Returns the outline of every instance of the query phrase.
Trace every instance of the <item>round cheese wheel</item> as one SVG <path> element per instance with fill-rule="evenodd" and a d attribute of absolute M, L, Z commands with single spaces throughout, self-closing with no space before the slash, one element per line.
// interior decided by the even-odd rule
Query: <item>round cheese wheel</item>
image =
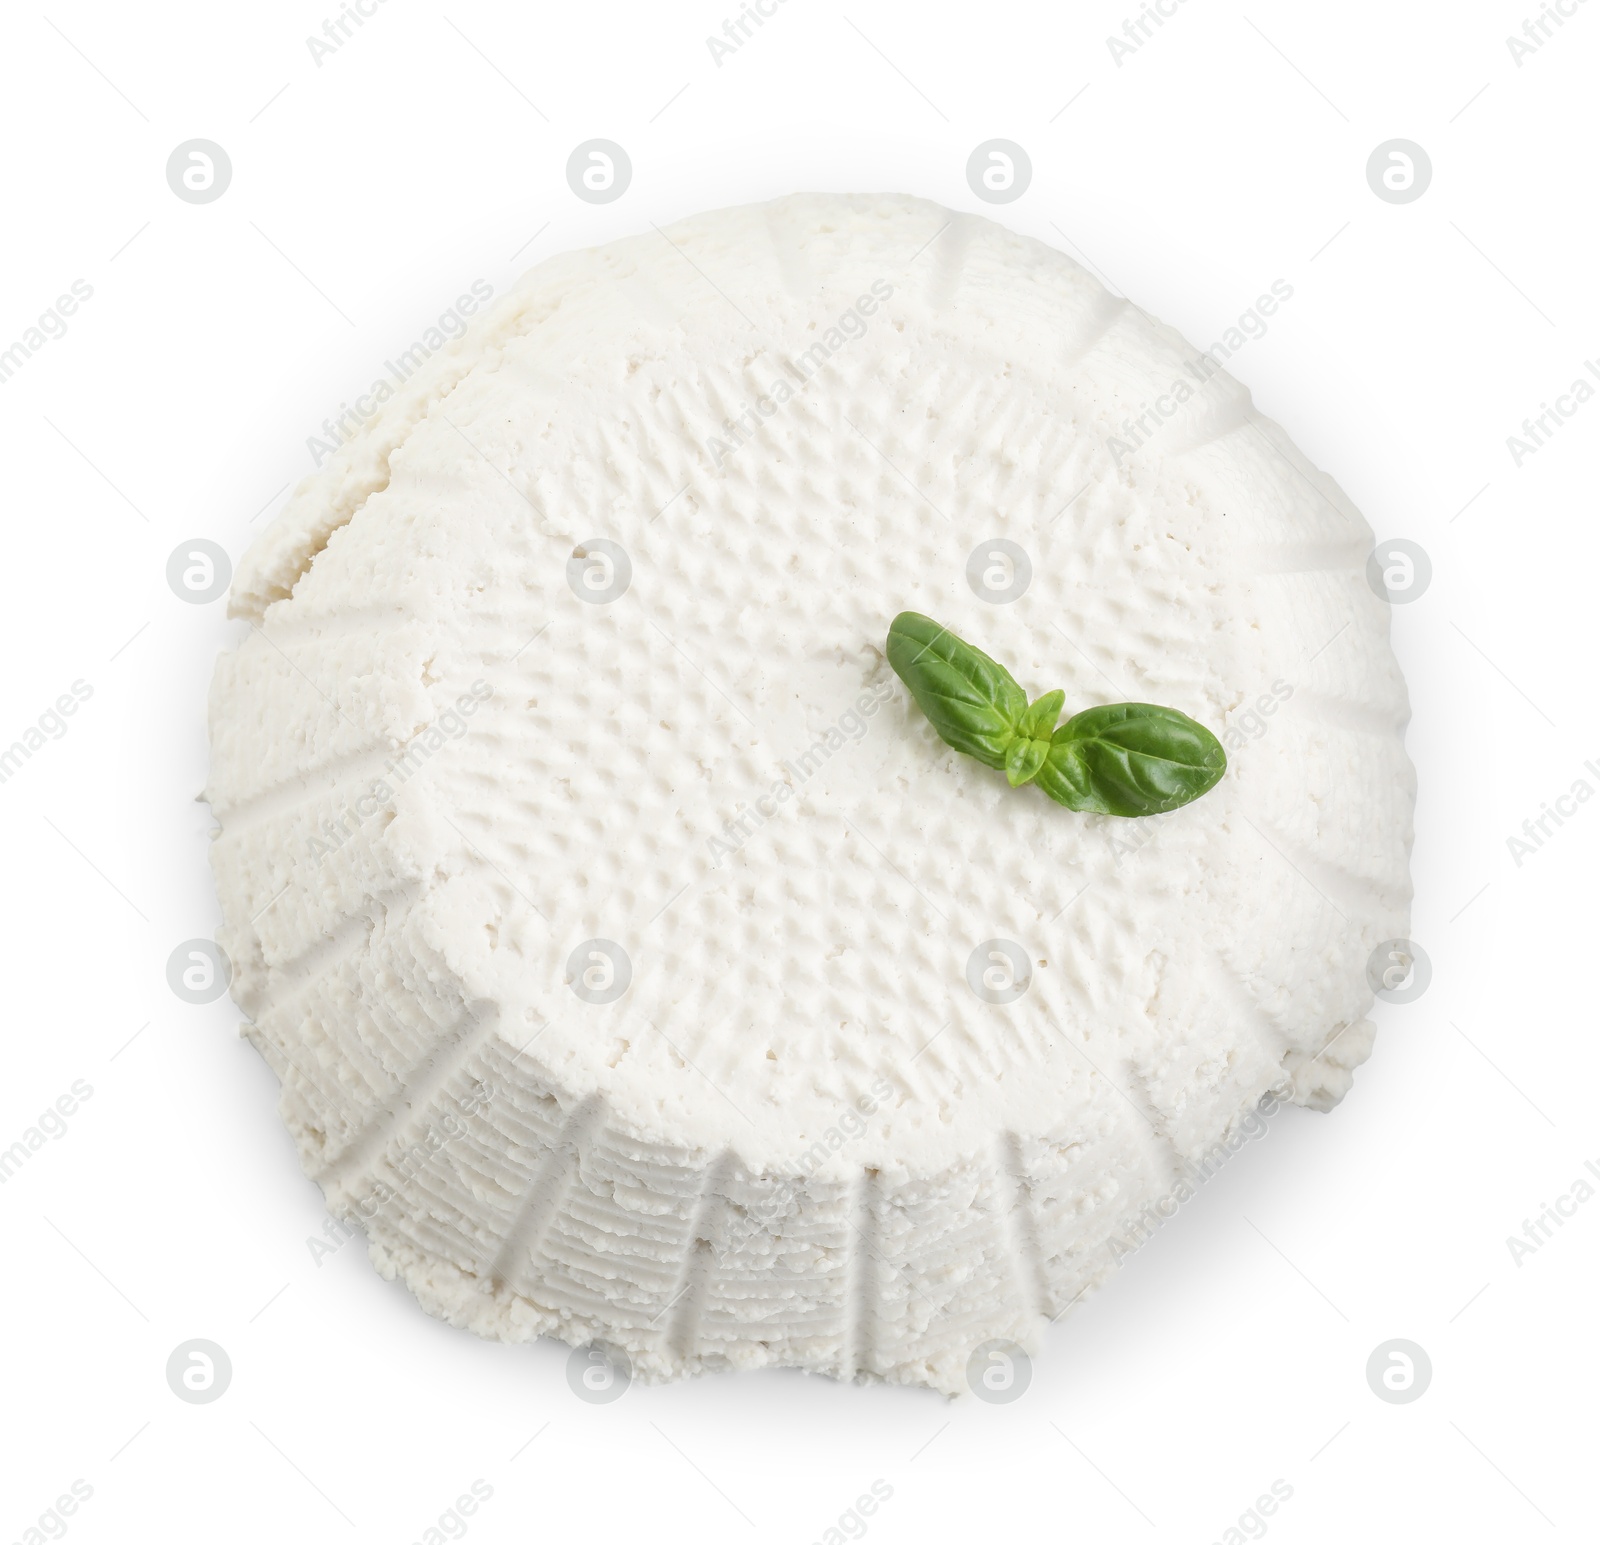
<path fill-rule="evenodd" d="M 282 1116 L 330 1205 L 432 1312 L 486 1336 L 597 1345 L 643 1378 L 772 1365 L 962 1390 L 974 1352 L 995 1341 L 1036 1349 L 1042 1328 L 1104 1279 L 1279 1101 L 1331 1106 L 1371 1047 L 1369 956 L 1406 932 L 1414 777 L 1402 743 L 1408 702 L 1367 568 L 1369 527 L 1221 367 L 1059 252 L 984 220 L 903 196 L 804 196 L 709 214 L 537 266 L 453 342 L 392 361 L 361 422 L 238 564 L 231 606 L 253 626 L 217 666 L 210 704 L 214 868 L 245 1032 L 282 1078 Z M 1006 665 L 1030 695 L 1063 688 L 1067 712 L 1123 700 L 1181 709 L 1223 740 L 1230 768 L 1214 790 L 1171 814 L 1135 820 L 1074 813 L 944 745 L 885 660 L 886 630 L 901 610 L 924 612 Z"/>

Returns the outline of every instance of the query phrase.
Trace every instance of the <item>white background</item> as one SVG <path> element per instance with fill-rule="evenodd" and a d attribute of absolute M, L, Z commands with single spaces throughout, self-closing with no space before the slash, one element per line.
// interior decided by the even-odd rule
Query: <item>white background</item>
<path fill-rule="evenodd" d="M 894 1488 L 868 1530 L 880 1542 L 999 1537 L 1217 1542 L 1278 1478 L 1294 1495 L 1263 1524 L 1273 1540 L 1592 1538 L 1599 1195 L 1519 1265 L 1505 1242 L 1600 1158 L 1592 922 L 1600 805 L 1588 805 L 1518 867 L 1505 840 L 1600 759 L 1595 687 L 1595 403 L 1517 468 L 1505 441 L 1600 355 L 1594 285 L 1597 3 L 1518 65 L 1505 41 L 1528 13 L 1515 2 L 1187 4 L 1119 67 L 1106 45 L 1135 2 L 975 6 L 961 19 L 909 3 L 790 1 L 720 69 L 704 42 L 729 12 L 711 4 L 429 8 L 390 0 L 320 68 L 304 42 L 329 13 L 312 5 L 82 4 L 0 23 L 4 192 L 0 348 L 80 278 L 94 297 L 0 389 L 6 544 L 0 744 L 18 735 L 79 678 L 94 696 L 0 791 L 7 977 L 0 1147 L 82 1078 L 94 1094 L 0 1190 L 4 1251 L 0 1541 L 15 1541 L 79 1477 L 94 1494 L 66 1523 L 78 1540 L 417 1540 L 476 1478 L 494 1488 L 469 1538 L 817 1541 L 875 1478 Z M 586 1406 L 567 1389 L 565 1347 L 488 1345 L 431 1320 L 369 1267 L 359 1241 L 316 1265 L 306 1244 L 326 1216 L 275 1115 L 276 1081 L 244 1041 L 228 1000 L 191 1008 L 166 987 L 168 954 L 217 922 L 206 857 L 204 697 L 214 656 L 239 626 L 167 588 L 168 553 L 199 535 L 238 555 L 312 464 L 305 439 L 476 278 L 501 291 L 541 258 L 695 212 L 801 189 L 898 190 L 985 212 L 1071 252 L 1203 347 L 1278 278 L 1295 296 L 1229 367 L 1364 511 L 1379 536 L 1419 541 L 1435 568 L 1428 593 L 1394 612 L 1419 780 L 1413 931 L 1435 970 L 1418 1002 L 1378 1006 L 1377 1052 L 1333 1115 L 1286 1111 L 1100 1292 L 1051 1330 L 1025 1397 L 1007 1406 L 776 1373 L 707 1379 Z M 1019 201 L 989 212 L 965 183 L 969 151 L 996 135 L 1027 147 L 1034 181 Z M 563 176 L 569 150 L 596 135 L 625 145 L 635 177 L 615 204 L 580 203 Z M 165 1383 L 167 1354 L 194 1336 L 227 1348 L 233 1382 L 215 1404 L 183 1404 Z M 181 203 L 164 179 L 170 150 L 196 136 L 226 147 L 234 179 L 214 204 Z M 1367 156 L 1393 136 L 1423 144 L 1435 171 L 1422 199 L 1392 206 L 1367 187 Z M 1413 1404 L 1385 1404 L 1366 1385 L 1368 1353 L 1397 1336 L 1428 1350 L 1433 1383 Z"/>

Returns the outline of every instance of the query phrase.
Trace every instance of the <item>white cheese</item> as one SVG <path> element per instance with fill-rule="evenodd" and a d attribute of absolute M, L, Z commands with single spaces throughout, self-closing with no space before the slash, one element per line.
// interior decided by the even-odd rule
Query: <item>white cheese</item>
<path fill-rule="evenodd" d="M 219 662 L 211 694 L 213 862 L 246 1032 L 283 1079 L 282 1115 L 335 1213 L 364 1223 L 375 1261 L 445 1319 L 506 1340 L 546 1334 L 623 1349 L 640 1377 L 773 1365 L 961 1389 L 970 1350 L 992 1338 L 1035 1346 L 1041 1327 L 1113 1270 L 1144 1217 L 1283 1080 L 1301 1103 L 1327 1108 L 1370 1048 L 1368 954 L 1407 929 L 1413 776 L 1402 742 L 1408 700 L 1364 566 L 1373 538 L 1358 512 L 1222 371 L 1062 254 L 982 220 L 899 196 L 802 196 L 706 216 L 537 267 L 303 485 L 237 568 L 232 607 L 260 626 Z M 1006 663 L 1030 693 L 1065 688 L 1068 711 L 1123 699 L 1178 707 L 1226 739 L 1231 767 L 1219 787 L 1171 816 L 1133 822 L 1074 814 L 945 747 L 883 660 L 890 618 L 921 610 Z"/>

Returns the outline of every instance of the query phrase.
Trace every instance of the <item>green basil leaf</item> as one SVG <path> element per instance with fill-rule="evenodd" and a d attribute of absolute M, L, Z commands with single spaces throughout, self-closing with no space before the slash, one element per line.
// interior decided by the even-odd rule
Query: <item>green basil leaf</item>
<path fill-rule="evenodd" d="M 922 614 L 903 612 L 892 621 L 886 644 L 887 658 L 941 738 L 949 745 L 995 769 L 1004 770 L 1007 756 L 1028 706 L 1023 690 L 1003 666 Z"/>
<path fill-rule="evenodd" d="M 1048 741 L 1055 727 L 1065 700 L 1065 691 L 1057 690 L 1042 695 L 1027 709 L 1019 727 L 1019 733 L 1030 739 Z"/>
<path fill-rule="evenodd" d="M 1105 814 L 1113 813 L 1094 789 L 1089 772 L 1073 742 L 1053 740 L 1047 758 L 1036 776 L 1035 782 L 1050 798 L 1074 811 Z"/>
<path fill-rule="evenodd" d="M 1006 756 L 1005 770 L 1008 781 L 1012 787 L 1018 787 L 1034 779 L 1042 768 L 1051 749 L 1050 740 L 1024 738 L 1020 736 L 1011 743 Z"/>
<path fill-rule="evenodd" d="M 1074 810 L 1132 818 L 1171 811 L 1203 795 L 1221 779 L 1228 765 L 1222 746 L 1208 729 L 1175 709 L 1129 702 L 1088 709 L 1056 727 L 1066 694 L 1058 690 L 1043 694 L 1031 704 L 1007 668 L 925 616 L 907 611 L 893 619 L 886 644 L 886 656 L 944 742 L 1005 774 L 1014 788 L 1035 780 L 1051 799 Z"/>
<path fill-rule="evenodd" d="M 1211 731 L 1177 710 L 1147 704 L 1129 703 L 1090 708 L 1074 716 L 1053 733 L 1050 752 L 1036 780 L 1048 796 L 1069 808 L 1130 818 L 1171 811 L 1200 797 L 1218 782 L 1226 770 L 1226 753 Z"/>

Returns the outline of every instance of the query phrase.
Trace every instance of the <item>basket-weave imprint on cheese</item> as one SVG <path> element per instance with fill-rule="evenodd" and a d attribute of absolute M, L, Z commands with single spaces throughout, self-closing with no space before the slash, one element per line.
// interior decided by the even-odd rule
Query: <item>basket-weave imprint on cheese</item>
<path fill-rule="evenodd" d="M 483 1334 L 620 1347 L 641 1377 L 773 1365 L 961 1389 L 970 1350 L 991 1339 L 1023 1343 L 1114 1268 L 1129 1227 L 1286 1078 L 1300 1104 L 1331 1105 L 1371 1046 L 1365 961 L 1376 942 L 1406 935 L 1413 776 L 1402 745 L 1407 699 L 1364 568 L 1372 536 L 1356 510 L 1219 371 L 1134 455 L 1114 463 L 1105 440 L 1183 370 L 1189 346 L 1059 253 L 988 222 L 902 197 L 805 196 L 706 216 L 537 267 L 311 477 L 238 566 L 232 606 L 260 625 L 219 661 L 211 696 L 213 861 L 247 1034 L 282 1077 L 282 1112 L 307 1170 L 429 1310 Z M 881 655 L 888 619 L 908 608 L 937 617 L 1075 703 L 1167 703 L 1222 733 L 1269 691 L 1282 708 L 1204 799 L 1144 826 L 1014 796 L 1001 775 L 942 744 Z M 1026 559 L 997 590 L 970 578 L 1020 549 Z"/>

